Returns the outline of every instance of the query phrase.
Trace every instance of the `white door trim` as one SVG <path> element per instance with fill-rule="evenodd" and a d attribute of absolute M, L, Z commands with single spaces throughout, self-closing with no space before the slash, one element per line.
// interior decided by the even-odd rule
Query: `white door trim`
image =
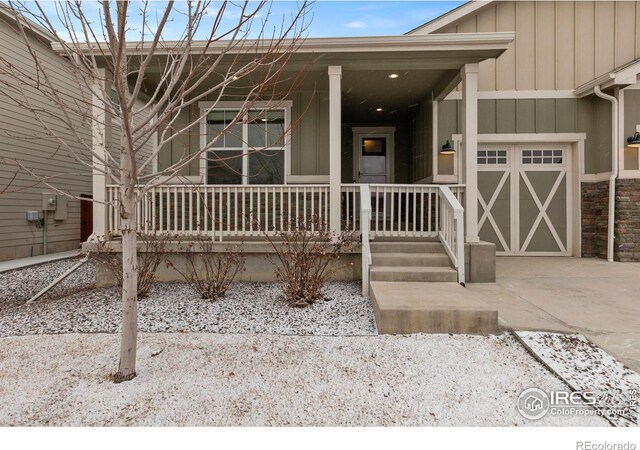
<path fill-rule="evenodd" d="M 395 180 L 394 174 L 395 172 L 395 133 L 396 127 L 381 127 L 352 127 L 353 139 L 353 179 L 357 184 L 359 180 L 358 174 L 360 170 L 361 139 L 366 138 L 383 137 L 387 139 L 387 158 L 386 162 L 387 176 L 387 183 L 392 184 Z"/>

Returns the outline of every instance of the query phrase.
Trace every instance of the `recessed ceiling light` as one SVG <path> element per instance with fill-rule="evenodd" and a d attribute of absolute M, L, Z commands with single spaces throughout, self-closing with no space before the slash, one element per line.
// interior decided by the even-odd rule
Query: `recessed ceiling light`
<path fill-rule="evenodd" d="M 382 112 L 383 110 L 383 108 L 379 107 L 377 108 L 376 109 L 377 112 Z"/>
<path fill-rule="evenodd" d="M 387 76 L 391 79 L 394 79 L 399 78 L 399 75 L 396 73 L 392 73 Z"/>
<path fill-rule="evenodd" d="M 232 79 L 234 81 L 238 80 L 240 78 L 236 76 L 233 76 Z"/>

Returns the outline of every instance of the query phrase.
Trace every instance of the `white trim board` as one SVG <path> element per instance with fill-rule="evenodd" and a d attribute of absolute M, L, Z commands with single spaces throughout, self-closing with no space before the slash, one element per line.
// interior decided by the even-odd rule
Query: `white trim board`
<path fill-rule="evenodd" d="M 435 32 L 467 16 L 492 3 L 494 1 L 480 0 L 474 0 L 464 4 L 432 20 L 409 31 L 404 35 L 410 35 L 420 31 L 424 34 L 430 34 Z"/>
<path fill-rule="evenodd" d="M 572 90 L 502 90 L 498 91 L 478 91 L 478 100 L 489 99 L 556 99 L 578 98 Z M 445 100 L 462 100 L 462 91 L 453 91 L 446 96 Z"/>

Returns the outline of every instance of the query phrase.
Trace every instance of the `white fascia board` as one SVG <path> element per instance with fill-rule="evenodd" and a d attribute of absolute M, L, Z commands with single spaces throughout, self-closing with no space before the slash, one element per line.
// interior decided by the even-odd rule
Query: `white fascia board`
<path fill-rule="evenodd" d="M 330 38 L 309 38 L 297 43 L 289 40 L 284 42 L 281 48 L 286 49 L 292 45 L 296 45 L 294 53 L 336 53 L 359 52 L 437 51 L 472 50 L 505 50 L 515 38 L 515 32 L 485 32 L 483 33 L 473 33 L 425 35 L 376 36 L 362 37 Z M 236 44 L 227 49 L 230 43 L 223 41 L 208 44 L 206 41 L 194 41 L 191 47 L 193 53 L 199 53 L 206 48 L 206 54 L 217 54 L 224 50 L 229 54 L 245 53 L 267 51 L 271 48 L 272 40 L 245 40 L 242 46 Z M 155 50 L 156 56 L 175 52 L 176 42 L 167 42 Z M 79 45 L 82 52 L 88 54 L 94 53 L 102 43 L 92 43 Z M 127 54 L 141 53 L 140 42 L 127 43 Z M 61 51 L 62 47 L 57 43 L 53 43 L 52 48 L 57 51 Z"/>
<path fill-rule="evenodd" d="M 451 24 L 465 17 L 474 13 L 485 6 L 486 6 L 494 2 L 493 1 L 477 0 L 472 0 L 467 3 L 436 18 L 422 25 L 407 32 L 406 35 L 411 35 L 418 31 L 428 34 L 434 33 Z"/>

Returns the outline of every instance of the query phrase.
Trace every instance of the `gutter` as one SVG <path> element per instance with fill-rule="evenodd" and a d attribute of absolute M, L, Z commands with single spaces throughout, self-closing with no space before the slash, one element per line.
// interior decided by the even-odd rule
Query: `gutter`
<path fill-rule="evenodd" d="M 616 97 L 606 94 L 601 91 L 600 85 L 596 84 L 594 90 L 595 95 L 609 101 L 612 106 L 612 171 L 609 180 L 608 230 L 607 260 L 612 263 L 614 259 L 614 242 L 615 196 L 615 187 L 618 170 L 618 134 L 619 136 L 618 125 L 619 118 L 618 109 L 618 101 Z"/>

